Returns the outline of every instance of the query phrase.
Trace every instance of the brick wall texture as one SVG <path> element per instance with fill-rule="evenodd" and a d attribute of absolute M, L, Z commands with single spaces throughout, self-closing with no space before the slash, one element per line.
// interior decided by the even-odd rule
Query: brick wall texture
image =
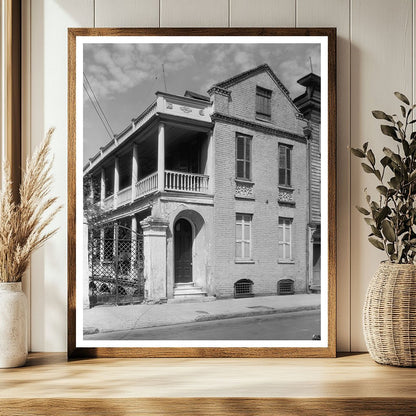
<path fill-rule="evenodd" d="M 243 127 L 236 123 L 216 120 L 214 128 L 215 152 L 214 241 L 214 273 L 216 286 L 215 290 L 217 297 L 231 297 L 234 293 L 234 283 L 241 279 L 250 279 L 254 282 L 253 290 L 254 294 L 276 294 L 278 280 L 285 278 L 294 279 L 296 292 L 305 292 L 307 288 L 307 241 L 308 191 L 307 147 L 306 141 L 287 138 Z M 276 84 L 267 72 L 263 72 L 228 88 L 231 92 L 227 115 L 288 131 L 302 136 L 304 123 L 296 117 L 297 110 Z M 252 137 L 252 180 L 254 184 L 254 199 L 243 199 L 235 197 L 236 175 L 235 158 L 236 133 L 246 134 Z M 278 204 L 278 148 L 279 144 L 288 144 L 292 146 L 292 181 L 295 206 Z M 235 261 L 235 223 L 236 213 L 252 214 L 252 263 L 242 264 Z M 278 223 L 279 217 L 293 218 L 292 231 L 292 243 L 293 263 L 283 264 L 278 261 Z M 255 119 L 256 85 L 272 90 L 271 122 L 262 122 Z"/>

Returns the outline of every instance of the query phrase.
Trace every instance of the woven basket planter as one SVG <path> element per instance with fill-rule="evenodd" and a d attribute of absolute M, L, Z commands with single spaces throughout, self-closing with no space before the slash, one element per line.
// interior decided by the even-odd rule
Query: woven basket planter
<path fill-rule="evenodd" d="M 370 282 L 365 301 L 363 315 L 363 325 L 366 344 L 371 357 L 378 363 L 405 367 L 416 367 L 416 266 L 407 264 L 396 264 L 385 262 L 380 264 L 379 268 Z"/>

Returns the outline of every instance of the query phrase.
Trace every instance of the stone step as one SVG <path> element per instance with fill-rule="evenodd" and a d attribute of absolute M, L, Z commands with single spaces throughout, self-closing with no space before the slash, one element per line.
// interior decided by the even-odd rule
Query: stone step
<path fill-rule="evenodd" d="M 179 287 L 181 288 L 176 287 L 174 290 L 174 296 L 182 296 L 197 295 L 201 295 L 205 296 L 206 294 L 206 292 L 202 290 L 202 288 L 194 286 L 190 286 L 192 287 Z"/>

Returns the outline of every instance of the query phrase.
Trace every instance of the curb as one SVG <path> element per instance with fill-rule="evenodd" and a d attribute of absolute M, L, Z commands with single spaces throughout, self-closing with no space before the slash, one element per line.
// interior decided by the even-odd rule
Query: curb
<path fill-rule="evenodd" d="M 320 310 L 320 305 L 310 305 L 312 306 L 292 307 L 293 308 L 278 309 L 274 308 L 269 310 L 264 310 L 245 312 L 240 312 L 224 314 L 220 314 L 205 316 L 199 316 L 191 320 L 177 322 L 168 325 L 164 324 L 154 325 L 140 327 L 135 327 L 123 329 L 101 330 L 97 328 L 84 328 L 83 335 L 93 335 L 99 333 L 105 333 L 125 331 L 145 329 L 161 327 L 172 326 L 197 322 L 211 321 L 244 317 L 260 316 L 277 314 L 281 314 L 305 311 L 311 311 Z"/>
<path fill-rule="evenodd" d="M 296 307 L 281 309 L 277 309 L 275 308 L 267 310 L 256 311 L 235 313 L 223 314 L 212 315 L 206 316 L 200 316 L 190 322 L 199 322 L 217 320 L 245 317 L 269 315 L 280 313 L 282 314 L 286 313 L 306 311 L 320 310 L 320 305 L 315 306 L 310 306 Z M 188 323 L 187 321 L 182 323 Z"/>

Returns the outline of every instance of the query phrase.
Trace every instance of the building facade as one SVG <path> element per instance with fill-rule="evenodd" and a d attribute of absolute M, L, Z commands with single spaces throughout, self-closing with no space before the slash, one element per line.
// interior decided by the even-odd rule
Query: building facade
<path fill-rule="evenodd" d="M 187 298 L 216 298 L 308 292 L 311 288 L 312 240 L 317 238 L 318 218 L 310 207 L 315 204 L 310 177 L 317 164 L 310 142 L 313 135 L 319 144 L 319 120 L 313 125 L 294 103 L 287 90 L 268 65 L 264 64 L 213 86 L 205 96 L 188 91 L 182 96 L 156 92 L 156 100 L 122 132 L 96 154 L 84 168 L 84 217 L 88 227 L 89 248 L 88 284 L 91 303 L 91 294 L 126 295 L 153 302 Z"/>

